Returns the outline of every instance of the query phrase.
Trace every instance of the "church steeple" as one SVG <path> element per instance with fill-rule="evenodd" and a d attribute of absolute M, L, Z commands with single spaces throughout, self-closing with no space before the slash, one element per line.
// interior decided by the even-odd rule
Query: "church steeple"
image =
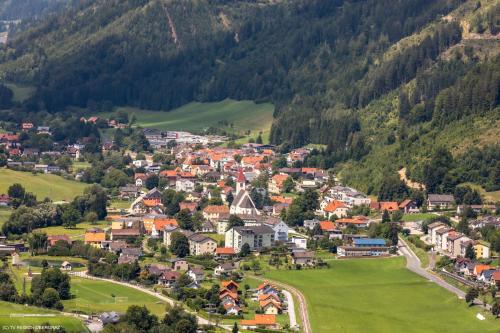
<path fill-rule="evenodd" d="M 238 193 L 242 190 L 246 190 L 246 179 L 242 169 L 241 167 L 238 171 L 238 173 L 236 181 L 236 193 Z"/>

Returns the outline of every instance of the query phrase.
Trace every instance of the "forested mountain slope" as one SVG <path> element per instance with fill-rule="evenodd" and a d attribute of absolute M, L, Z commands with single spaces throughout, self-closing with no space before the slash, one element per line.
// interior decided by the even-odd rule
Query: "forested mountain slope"
<path fill-rule="evenodd" d="M 25 109 L 58 112 L 71 105 L 84 107 L 91 102 L 134 106 L 151 109 L 168 110 L 191 101 L 213 101 L 228 98 L 272 102 L 277 106 L 270 140 L 285 149 L 311 143 L 327 144 L 327 150 L 312 157 L 306 163 L 342 169 L 345 179 L 370 191 L 377 191 L 384 173 L 393 173 L 399 166 L 407 166 L 414 178 L 422 180 L 424 167 L 436 146 L 445 145 L 457 157 L 471 146 L 485 147 L 498 142 L 490 131 L 498 125 L 500 4 L 493 0 L 470 1 L 462 0 L 292 0 L 287 1 L 251 0 L 83 0 L 77 7 L 49 17 L 19 34 L 0 52 L 0 78 L 37 85 L 37 94 L 23 105 Z M 489 120 L 481 125 L 459 132 L 465 125 L 479 122 L 483 119 Z M 494 184 L 490 168 L 480 178 Z M 436 139 L 435 145 L 423 145 Z"/>

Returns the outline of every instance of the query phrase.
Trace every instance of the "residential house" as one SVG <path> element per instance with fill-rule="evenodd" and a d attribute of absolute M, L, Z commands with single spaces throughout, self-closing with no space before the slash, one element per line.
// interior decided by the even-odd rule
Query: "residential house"
<path fill-rule="evenodd" d="M 168 262 L 170 262 L 171 266 L 171 269 L 175 271 L 186 271 L 189 269 L 189 265 L 186 259 L 180 258 L 176 258 L 172 259 L 169 259 Z"/>
<path fill-rule="evenodd" d="M 71 238 L 67 235 L 49 235 L 47 238 L 49 248 L 50 247 L 55 246 L 58 241 L 64 242 L 68 244 L 70 244 L 72 243 Z"/>
<path fill-rule="evenodd" d="M 432 211 L 437 209 L 442 210 L 444 210 L 452 208 L 455 202 L 454 201 L 453 195 L 441 194 L 429 194 L 427 200 L 427 207 L 429 211 Z"/>
<path fill-rule="evenodd" d="M 436 231 L 442 228 L 446 227 L 446 225 L 444 223 L 440 222 L 436 222 L 429 224 L 427 228 L 428 230 L 428 234 L 430 237 L 430 243 L 434 245 L 435 243 L 436 245 Z"/>
<path fill-rule="evenodd" d="M 136 228 L 126 228 L 124 229 L 112 229 L 111 232 L 110 236 L 110 240 L 120 240 L 135 239 L 141 236 L 141 232 L 140 229 Z"/>
<path fill-rule="evenodd" d="M 397 202 L 379 202 L 379 210 L 383 212 L 384 211 L 393 212 L 399 210 L 399 206 Z"/>
<path fill-rule="evenodd" d="M 195 255 L 213 254 L 217 246 L 217 241 L 203 234 L 195 233 L 188 238 L 190 251 L 190 255 Z"/>
<path fill-rule="evenodd" d="M 364 228 L 368 227 L 371 221 L 370 219 L 364 216 L 354 216 L 351 218 L 345 218 L 337 219 L 335 222 L 339 228 L 344 228 L 350 225 L 353 225 L 359 228 Z"/>
<path fill-rule="evenodd" d="M 123 199 L 131 199 L 136 198 L 140 195 L 141 191 L 141 190 L 140 186 L 132 185 L 125 185 L 127 186 L 120 187 L 120 198 Z"/>
<path fill-rule="evenodd" d="M 403 211 L 406 214 L 420 213 L 420 210 L 414 201 L 410 199 L 404 199 L 399 205 L 399 209 Z"/>
<path fill-rule="evenodd" d="M 218 265 L 214 270 L 214 274 L 215 276 L 219 276 L 229 274 L 237 269 L 238 269 L 239 265 L 240 264 L 232 262 L 228 262 Z"/>
<path fill-rule="evenodd" d="M 265 300 L 259 301 L 259 305 L 262 310 L 264 314 L 271 315 L 276 315 L 280 313 L 282 311 L 282 307 L 280 302 L 278 302 L 273 299 L 269 299 Z"/>
<path fill-rule="evenodd" d="M 313 251 L 308 251 L 304 252 L 296 252 L 292 254 L 292 263 L 295 265 L 307 266 L 314 265 L 315 261 L 315 256 Z"/>
<path fill-rule="evenodd" d="M 236 226 L 229 229 L 225 234 L 225 243 L 226 247 L 232 247 L 235 251 L 239 253 L 242 247 L 245 243 L 249 245 L 251 250 L 259 250 L 259 249 L 272 246 L 275 240 L 274 239 L 275 231 L 271 227 L 264 225 L 259 225 L 257 226 Z"/>
<path fill-rule="evenodd" d="M 233 248 L 229 247 L 217 247 L 215 251 L 215 255 L 216 259 L 229 259 L 235 256 L 236 254 L 235 250 Z"/>
<path fill-rule="evenodd" d="M 197 283 L 201 283 L 204 280 L 205 276 L 204 269 L 195 267 L 190 269 L 189 270 L 187 273 L 190 278 L 195 282 Z"/>
<path fill-rule="evenodd" d="M 303 236 L 298 235 L 294 235 L 290 238 L 290 242 L 296 246 L 298 248 L 302 249 L 306 249 L 307 247 L 307 238 Z"/>
<path fill-rule="evenodd" d="M 443 251 L 447 250 L 447 245 L 448 245 L 447 241 L 447 237 L 450 232 L 454 232 L 454 229 L 447 227 L 443 227 L 445 228 L 439 228 L 435 233 L 436 241 L 434 245 L 435 245 L 435 249 L 439 251 Z"/>
<path fill-rule="evenodd" d="M 99 247 L 101 246 L 101 242 L 105 241 L 106 239 L 105 231 L 101 229 L 97 228 L 92 228 L 94 229 L 87 229 L 84 235 L 84 243 L 90 245 L 94 246 Z"/>
<path fill-rule="evenodd" d="M 323 210 L 323 211 L 325 215 L 329 220 L 332 216 L 336 216 L 338 218 L 342 218 L 347 216 L 347 213 L 349 209 L 349 207 L 341 201 L 334 200 L 330 202 L 329 202 Z"/>
<path fill-rule="evenodd" d="M 166 271 L 160 276 L 158 280 L 158 284 L 170 288 L 175 286 L 181 275 L 179 272 L 175 271 Z"/>
<path fill-rule="evenodd" d="M 156 219 L 154 222 L 151 232 L 151 236 L 155 238 L 162 237 L 163 235 L 164 229 L 167 227 L 177 227 L 178 223 L 176 219 L 172 218 L 164 218 L 160 219 Z"/>
<path fill-rule="evenodd" d="M 289 178 L 289 175 L 285 174 L 277 174 L 272 177 L 271 177 L 270 181 L 268 185 L 269 189 L 269 192 L 272 193 L 278 194 L 282 192 L 283 190 L 285 181 Z"/>
<path fill-rule="evenodd" d="M 469 240 L 469 238 L 462 234 L 458 232 L 452 232 L 454 233 L 449 233 L 447 237 L 447 251 L 450 255 L 452 257 L 457 257 L 462 254 L 461 253 L 461 243 L 465 241 Z"/>
<path fill-rule="evenodd" d="M 313 219 L 311 220 L 304 220 L 304 228 L 311 230 L 313 230 L 315 226 L 319 224 L 320 221 L 317 219 Z"/>
<path fill-rule="evenodd" d="M 203 217 L 208 220 L 214 222 L 222 218 L 227 217 L 229 216 L 230 208 L 224 205 L 209 205 L 203 209 Z"/>
<path fill-rule="evenodd" d="M 135 182 L 135 186 L 140 187 L 146 186 L 145 185 L 146 181 L 148 177 L 146 174 L 142 173 L 135 173 L 134 178 Z"/>
<path fill-rule="evenodd" d="M 490 244 L 484 241 L 478 240 L 480 241 L 476 241 L 473 247 L 474 247 L 476 258 L 481 259 L 488 259 L 490 256 Z"/>
<path fill-rule="evenodd" d="M 180 192 L 182 192 L 180 191 L 189 193 L 194 191 L 195 187 L 196 184 L 194 180 L 189 178 L 181 178 L 176 180 L 175 187 L 176 191 Z"/>
<path fill-rule="evenodd" d="M 278 328 L 279 326 L 276 321 L 276 316 L 272 314 L 255 314 L 254 319 L 242 320 L 240 322 L 240 327 L 244 329 L 248 329 L 249 330 L 261 327 L 267 328 L 274 329 Z"/>

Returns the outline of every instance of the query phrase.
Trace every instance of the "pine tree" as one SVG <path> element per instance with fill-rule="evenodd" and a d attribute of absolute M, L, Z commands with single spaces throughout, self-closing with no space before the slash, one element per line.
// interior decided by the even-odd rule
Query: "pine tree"
<path fill-rule="evenodd" d="M 386 210 L 384 210 L 382 216 L 382 223 L 385 223 L 390 222 L 391 219 L 390 218 L 389 212 Z"/>

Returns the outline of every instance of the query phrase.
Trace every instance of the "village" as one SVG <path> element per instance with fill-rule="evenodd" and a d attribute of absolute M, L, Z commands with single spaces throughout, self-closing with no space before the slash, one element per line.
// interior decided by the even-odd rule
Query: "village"
<path fill-rule="evenodd" d="M 253 142 L 229 148 L 225 137 L 197 135 L 186 132 L 140 129 L 151 149 L 139 152 L 121 148 L 112 141 L 102 143 L 101 155 L 123 157 L 127 177 L 112 187 L 103 182 L 108 199 L 104 224 L 86 228 L 80 241 L 63 231 L 46 235 L 46 244 L 38 254 L 67 257 L 79 243 L 102 252 L 100 259 L 89 263 L 85 271 L 72 267 L 71 260 L 65 260 L 59 268 L 72 274 L 84 274 L 133 281 L 182 303 L 208 320 L 215 318 L 223 325 L 235 323 L 245 329 L 302 329 L 297 320 L 292 297 L 289 291 L 263 278 L 266 269 L 317 270 L 327 267 L 332 260 L 346 260 L 358 258 L 384 258 L 402 256 L 401 246 L 414 251 L 423 250 L 423 256 L 433 258 L 432 268 L 458 283 L 481 288 L 499 288 L 500 272 L 494 257 L 499 256 L 478 230 L 482 228 L 499 229 L 498 207 L 491 204 L 472 205 L 456 204 L 455 195 L 427 193 L 424 198 L 407 197 L 399 201 L 380 201 L 342 183 L 333 172 L 304 164 L 314 148 L 304 147 L 281 153 L 272 145 Z M 44 137 L 53 136 L 49 127 L 23 122 L 17 132 L 0 133 L 0 144 L 8 156 L 4 168 L 27 173 L 53 174 L 78 181 L 84 181 L 92 166 L 77 170 L 72 163 L 85 163 L 86 145 L 93 144 L 89 137 L 64 145 L 55 142 L 44 150 L 22 146 L 22 137 L 29 133 Z M 19 238 L 15 239 L 5 234 L 0 245 L 0 253 L 10 256 L 13 267 L 22 266 L 28 246 Z M 111 264 L 134 269 L 126 278 L 113 273 L 106 253 L 111 253 L 116 258 Z M 122 129 L 127 126 L 116 121 L 92 117 L 80 119 L 81 123 L 105 122 L 110 128 Z M 7 193 L 0 193 L 0 206 L 17 208 L 16 199 Z M 97 317 L 103 324 L 118 319 L 121 314 L 104 312 Z M 466 232 L 457 230 L 457 224 L 463 216 L 471 217 Z M 109 175 L 117 170 L 110 166 L 102 172 Z"/>

